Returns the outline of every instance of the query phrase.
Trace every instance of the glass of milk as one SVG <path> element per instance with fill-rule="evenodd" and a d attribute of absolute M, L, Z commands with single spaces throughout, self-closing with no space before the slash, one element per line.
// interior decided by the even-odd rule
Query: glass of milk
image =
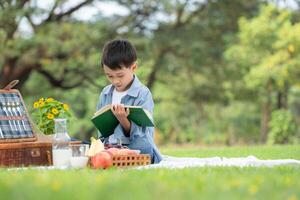
<path fill-rule="evenodd" d="M 89 147 L 89 145 L 85 144 L 73 144 L 69 147 L 71 147 L 72 153 L 72 157 L 70 159 L 70 164 L 72 168 L 85 168 L 87 166 L 88 160 L 89 159 L 86 153 L 88 151 Z"/>
<path fill-rule="evenodd" d="M 53 137 L 52 144 L 52 150 L 53 166 L 58 167 L 69 167 L 70 161 L 70 157 L 73 155 L 69 146 L 70 142 L 70 138 L 67 131 L 67 119 L 63 118 L 64 119 L 54 119 L 55 125 L 55 133 Z"/>

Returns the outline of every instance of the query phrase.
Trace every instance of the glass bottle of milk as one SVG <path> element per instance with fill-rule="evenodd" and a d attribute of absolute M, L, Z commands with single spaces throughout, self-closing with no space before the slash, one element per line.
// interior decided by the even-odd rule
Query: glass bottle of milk
<path fill-rule="evenodd" d="M 55 125 L 55 134 L 53 138 L 52 145 L 52 150 L 53 166 L 60 167 L 69 167 L 70 163 L 70 159 L 72 155 L 72 152 L 70 146 L 69 147 L 70 142 L 70 138 L 67 131 L 67 120 L 65 119 L 54 119 Z"/>

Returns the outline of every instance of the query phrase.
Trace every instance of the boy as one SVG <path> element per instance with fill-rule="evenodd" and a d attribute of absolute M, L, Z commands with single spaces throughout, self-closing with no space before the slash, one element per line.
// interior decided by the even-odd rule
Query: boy
<path fill-rule="evenodd" d="M 137 59 L 135 48 L 128 40 L 114 40 L 107 43 L 104 47 L 101 61 L 101 65 L 107 78 L 112 83 L 105 87 L 101 92 L 97 106 L 97 110 L 108 104 L 112 104 L 112 111 L 119 121 L 119 125 L 115 129 L 113 134 L 108 139 L 108 143 L 113 144 L 121 143 L 131 149 L 140 150 L 142 153 L 151 154 L 152 163 L 158 163 L 161 161 L 162 157 L 154 143 L 153 137 L 154 131 L 154 127 L 140 127 L 133 122 L 128 120 L 129 110 L 124 109 L 124 105 L 129 105 L 140 106 L 153 113 L 154 104 L 150 90 L 146 86 L 142 84 L 134 73 L 137 68 L 136 58 Z"/>

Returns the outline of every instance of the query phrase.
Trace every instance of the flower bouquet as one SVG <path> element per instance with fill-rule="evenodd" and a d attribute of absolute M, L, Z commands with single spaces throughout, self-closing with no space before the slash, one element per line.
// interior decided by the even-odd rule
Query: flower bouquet
<path fill-rule="evenodd" d="M 54 118 L 63 118 L 70 119 L 72 116 L 68 105 L 52 98 L 42 98 L 33 103 L 34 110 L 33 114 L 34 120 L 36 123 L 38 127 L 43 133 L 47 135 L 54 134 Z"/>

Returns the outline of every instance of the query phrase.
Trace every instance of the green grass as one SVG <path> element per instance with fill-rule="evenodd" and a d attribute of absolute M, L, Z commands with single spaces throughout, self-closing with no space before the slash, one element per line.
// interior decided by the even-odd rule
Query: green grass
<path fill-rule="evenodd" d="M 267 167 L 258 168 L 248 167 L 244 168 L 232 167 L 213 167 L 195 168 L 176 170 L 160 169 L 138 170 L 119 170 L 115 169 L 107 170 L 90 170 L 92 169 L 62 171 L 56 170 L 48 171 L 36 170 L 8 171 L 5 169 L 0 169 L 0 199 L 113 199 L 193 199 L 202 199 L 200 198 L 212 199 L 300 199 L 300 166 L 286 166 L 284 167 L 265 168 Z M 273 147 L 262 146 L 258 147 L 204 148 L 189 147 L 163 148 L 162 152 L 169 155 L 178 156 L 195 156 L 200 157 L 221 156 L 234 157 L 252 155 L 265 159 L 290 158 L 300 159 L 300 146 L 277 146 Z"/>
<path fill-rule="evenodd" d="M 295 146 L 288 145 L 283 146 L 250 146 L 218 147 L 209 148 L 201 147 L 170 147 L 162 148 L 161 151 L 163 154 L 182 157 L 186 156 L 201 157 L 211 157 L 215 156 L 228 157 L 242 157 L 250 155 L 253 155 L 260 159 L 285 159 L 289 158 L 294 159 L 300 159 L 300 145 Z"/>

